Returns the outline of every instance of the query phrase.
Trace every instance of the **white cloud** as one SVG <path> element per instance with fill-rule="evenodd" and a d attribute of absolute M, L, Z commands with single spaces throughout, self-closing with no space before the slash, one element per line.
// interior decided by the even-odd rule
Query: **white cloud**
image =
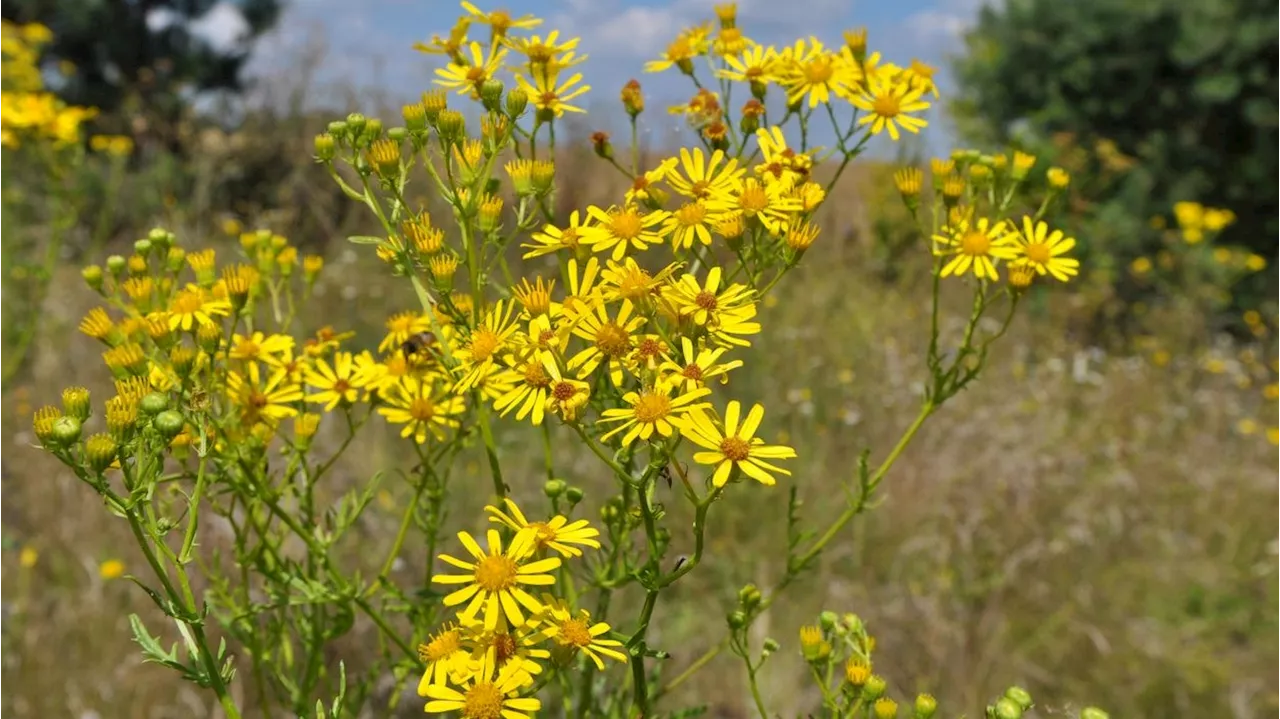
<path fill-rule="evenodd" d="M 654 7 L 634 6 L 627 9 L 620 14 L 607 16 L 588 34 L 584 34 L 584 41 L 589 37 L 596 52 L 604 54 L 622 54 L 641 57 L 655 56 L 674 38 L 683 24 L 682 16 L 675 7 Z"/>
<path fill-rule="evenodd" d="M 208 43 L 212 48 L 220 52 L 226 52 L 238 48 L 248 36 L 250 28 L 242 13 L 229 2 L 219 2 L 203 15 L 189 22 L 189 29 L 192 34 Z"/>

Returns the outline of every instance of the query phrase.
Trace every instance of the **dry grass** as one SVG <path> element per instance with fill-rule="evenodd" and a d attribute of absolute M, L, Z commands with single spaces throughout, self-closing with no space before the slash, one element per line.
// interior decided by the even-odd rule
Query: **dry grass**
<path fill-rule="evenodd" d="M 796 653 L 796 631 L 820 609 L 859 612 L 878 639 L 877 667 L 900 697 L 931 690 L 949 715 L 976 715 L 991 696 L 1013 682 L 1028 686 L 1052 716 L 1077 701 L 1102 705 L 1118 716 L 1252 717 L 1276 710 L 1276 448 L 1233 429 L 1245 395 L 1227 383 L 1179 360 L 1164 368 L 1071 345 L 1063 339 L 1068 312 L 1024 316 L 998 349 L 986 376 L 933 417 L 886 482 L 880 506 L 836 543 L 813 572 L 771 611 L 761 631 L 784 645 L 765 681 L 772 708 L 788 716 L 813 707 Z M 123 615 L 151 610 L 143 594 L 128 582 L 99 580 L 96 565 L 111 556 L 139 568 L 128 533 L 57 463 L 30 446 L 29 413 L 71 383 L 106 390 L 96 346 L 73 329 L 94 298 L 66 267 L 44 309 L 43 327 L 28 376 L 4 395 L 4 533 L 7 547 L 32 546 L 41 553 L 34 569 L 19 569 L 16 550 L 4 552 L 4 710 L 11 717 L 160 718 L 209 714 L 211 702 L 164 669 L 141 665 Z M 833 516 L 863 447 L 882 457 L 915 412 L 922 375 L 924 297 L 909 270 L 887 285 L 865 260 L 872 251 L 856 178 L 830 199 L 823 239 L 762 315 L 766 333 L 733 379 L 735 396 L 766 403 L 770 428 L 785 432 L 801 454 L 795 479 L 813 517 Z M 782 571 L 782 488 L 733 491 L 712 513 L 710 561 L 659 606 L 650 645 L 671 651 L 671 676 L 723 635 L 723 617 L 742 583 L 766 585 Z M 412 302 L 374 266 L 335 243 L 320 305 L 328 321 L 359 330 L 363 345 L 378 337 L 383 316 Z M 725 718 L 750 715 L 740 668 L 723 655 L 675 693 L 668 706 L 705 702 Z M 411 456 L 380 424 L 352 449 L 338 478 L 357 484 L 374 469 L 407 468 Z M 510 421 L 501 436 L 517 498 L 536 499 L 541 476 L 531 434 Z M 577 157 L 559 173 L 570 180 L 563 201 L 579 205 L 615 196 L 619 179 Z M 388 543 L 400 486 L 389 480 L 387 502 L 362 529 L 365 542 Z M 566 458 L 563 474 L 588 490 L 588 505 L 603 495 L 602 481 L 587 463 Z M 483 493 L 457 492 L 453 523 L 474 525 Z M 336 652 L 356 665 L 371 632 L 361 626 Z M 477 457 L 464 457 L 458 488 L 483 477 Z M 673 494 L 674 552 L 682 551 L 684 518 Z M 200 537 L 206 550 L 221 541 L 214 526 Z M 402 706 L 403 717 L 421 713 L 416 698 Z M 410 550 L 403 557 L 413 567 L 424 561 Z"/>

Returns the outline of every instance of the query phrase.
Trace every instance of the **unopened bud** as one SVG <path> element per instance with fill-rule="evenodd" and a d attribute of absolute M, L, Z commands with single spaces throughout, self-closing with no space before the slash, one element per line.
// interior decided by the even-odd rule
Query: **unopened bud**
<path fill-rule="evenodd" d="M 506 95 L 505 106 L 506 112 L 513 120 L 521 117 L 527 108 L 529 100 L 528 92 L 521 88 L 514 88 Z"/>
<path fill-rule="evenodd" d="M 115 459 L 117 448 L 116 442 L 109 434 L 99 433 L 87 438 L 84 447 L 84 456 L 91 469 L 98 473 L 105 471 Z"/>
<path fill-rule="evenodd" d="M 762 650 L 762 656 L 767 657 L 779 650 L 780 646 L 778 642 L 771 638 L 766 638 L 763 643 Z"/>
<path fill-rule="evenodd" d="M 501 110 L 502 106 L 504 86 L 501 80 L 494 78 L 490 78 L 482 82 L 479 89 L 479 93 L 482 104 L 486 110 L 493 112 L 497 112 Z"/>
<path fill-rule="evenodd" d="M 402 107 L 402 116 L 408 129 L 412 132 L 420 132 L 425 130 L 427 126 L 426 109 L 422 103 L 413 103 Z"/>
<path fill-rule="evenodd" d="M 741 109 L 740 129 L 744 135 L 754 135 L 759 127 L 759 121 L 765 111 L 765 107 L 759 99 L 754 98 L 747 101 Z"/>
<path fill-rule="evenodd" d="M 426 119 L 428 124 L 434 126 L 437 122 L 440 115 L 443 111 L 447 109 L 447 96 L 444 90 L 438 88 L 423 93 L 422 98 L 422 103 L 425 113 Z"/>
<path fill-rule="evenodd" d="M 835 626 L 838 621 L 838 616 L 835 612 L 829 611 L 822 611 L 819 616 L 819 625 L 826 631 L 831 631 Z"/>
<path fill-rule="evenodd" d="M 478 215 L 478 225 L 483 232 L 490 233 L 495 232 L 501 224 L 502 214 L 504 204 L 501 196 L 491 195 L 484 198 L 480 205 Z"/>
<path fill-rule="evenodd" d="M 345 137 L 349 130 L 346 122 L 341 120 L 329 122 L 326 129 L 328 133 L 336 139 L 340 139 Z"/>
<path fill-rule="evenodd" d="M 640 83 L 636 79 L 631 79 L 624 86 L 620 95 L 622 103 L 626 112 L 633 118 L 643 112 L 645 105 L 644 97 Z"/>
<path fill-rule="evenodd" d="M 82 268 L 82 277 L 88 286 L 95 291 L 100 291 L 103 285 L 104 276 L 102 268 L 96 265 L 90 265 Z"/>
<path fill-rule="evenodd" d="M 547 194 L 554 188 L 555 172 L 555 166 L 553 160 L 538 160 L 533 162 L 532 173 L 532 184 L 535 194 L 542 196 Z"/>
<path fill-rule="evenodd" d="M 753 584 L 748 584 L 740 589 L 738 597 L 739 603 L 745 610 L 750 611 L 757 607 L 762 600 L 762 595 L 759 589 Z"/>
<path fill-rule="evenodd" d="M 893 719 L 897 716 L 898 706 L 894 700 L 886 697 L 882 697 L 875 702 L 873 709 L 874 716 L 878 719 Z"/>
<path fill-rule="evenodd" d="M 81 422 L 71 417 L 63 416 L 56 419 L 53 423 L 50 442 L 53 446 L 66 448 L 70 446 L 80 439 L 82 426 Z"/>
<path fill-rule="evenodd" d="M 398 144 L 402 143 L 408 137 L 408 130 L 403 127 L 394 127 L 387 130 L 386 134 L 387 138 Z"/>
<path fill-rule="evenodd" d="M 152 421 L 154 428 L 166 439 L 171 440 L 184 430 L 185 422 L 183 416 L 178 412 L 174 410 L 166 410 L 156 415 Z"/>
<path fill-rule="evenodd" d="M 842 34 L 846 44 L 854 58 L 859 65 L 864 64 L 867 51 L 867 27 L 861 27 L 846 31 Z"/>
<path fill-rule="evenodd" d="M 565 494 L 565 498 L 571 505 L 575 505 L 583 499 L 584 493 L 582 489 L 578 487 L 569 487 Z"/>
<path fill-rule="evenodd" d="M 915 719 L 931 719 L 936 712 L 937 708 L 937 701 L 931 694 L 921 694 L 916 697 L 914 708 L 914 713 Z"/>
<path fill-rule="evenodd" d="M 112 255 L 107 258 L 106 263 L 107 270 L 117 279 L 123 274 L 127 267 L 127 262 L 124 257 L 117 255 Z"/>
<path fill-rule="evenodd" d="M 863 687 L 863 695 L 866 700 L 871 701 L 879 698 L 885 693 L 887 686 L 886 681 L 879 675 L 872 674 L 867 679 Z"/>
<path fill-rule="evenodd" d="M 613 150 L 608 133 L 601 131 L 597 131 L 592 134 L 591 139 L 593 150 L 599 157 L 610 160 L 613 156 Z"/>
<path fill-rule="evenodd" d="M 1031 708 L 1033 704 L 1032 697 L 1028 691 L 1020 687 L 1014 686 L 1007 689 L 1004 694 L 1005 697 L 1017 703 L 1021 709 L 1026 710 Z"/>
<path fill-rule="evenodd" d="M 735 610 L 728 615 L 727 620 L 729 626 L 731 630 L 738 630 L 747 624 L 747 618 L 745 613 L 739 610 Z"/>
<path fill-rule="evenodd" d="M 321 162 L 327 162 L 333 160 L 336 155 L 337 145 L 335 137 L 329 133 L 316 135 L 313 142 L 317 160 Z"/>
<path fill-rule="evenodd" d="M 460 112 L 449 110 L 443 110 L 437 118 L 437 130 L 442 140 L 449 144 L 455 143 L 461 139 L 465 133 L 465 118 Z"/>
<path fill-rule="evenodd" d="M 1019 181 L 1024 180 L 1036 163 L 1036 156 L 1018 151 L 1014 153 L 1011 176 L 1014 180 Z"/>
<path fill-rule="evenodd" d="M 91 413 L 90 396 L 89 390 L 83 387 L 67 387 L 62 393 L 63 413 L 82 423 L 88 419 Z"/>
<path fill-rule="evenodd" d="M 346 126 L 349 132 L 354 136 L 358 136 L 362 134 L 367 122 L 366 117 L 359 113 L 350 113 L 346 120 Z"/>
<path fill-rule="evenodd" d="M 165 394 L 159 393 L 150 393 L 139 399 L 139 410 L 142 415 L 150 417 L 158 414 L 166 410 L 168 405 L 168 398 Z"/>
<path fill-rule="evenodd" d="M 1019 719 L 1023 716 L 1024 710 L 1013 700 L 1007 697 L 1003 697 L 996 702 L 991 713 L 992 719 Z"/>
<path fill-rule="evenodd" d="M 1110 719 L 1108 713 L 1096 707 L 1087 707 L 1082 709 L 1079 715 L 1079 719 Z"/>
<path fill-rule="evenodd" d="M 544 494 L 549 498 L 555 499 L 563 494 L 567 489 L 567 483 L 560 479 L 551 479 L 544 483 Z"/>

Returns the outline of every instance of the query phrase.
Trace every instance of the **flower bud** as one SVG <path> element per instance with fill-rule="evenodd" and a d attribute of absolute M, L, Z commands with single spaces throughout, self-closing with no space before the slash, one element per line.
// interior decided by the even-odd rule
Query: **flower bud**
<path fill-rule="evenodd" d="M 1051 167 L 1046 173 L 1046 178 L 1049 185 L 1053 190 L 1060 191 L 1065 190 L 1070 183 L 1070 176 L 1067 171 L 1059 167 Z"/>
<path fill-rule="evenodd" d="M 402 106 L 402 116 L 409 131 L 415 133 L 424 131 L 427 127 L 426 107 L 421 103 L 415 103 Z"/>
<path fill-rule="evenodd" d="M 364 130 L 361 137 L 365 144 L 370 143 L 382 137 L 383 127 L 382 121 L 376 118 L 371 118 L 366 121 Z"/>
<path fill-rule="evenodd" d="M 41 408 L 33 414 L 33 430 L 37 438 L 44 444 L 49 444 L 52 442 L 54 423 L 62 416 L 60 411 L 56 407 L 49 405 Z"/>
<path fill-rule="evenodd" d="M 373 142 L 367 152 L 367 158 L 378 174 L 386 179 L 393 180 L 399 175 L 400 167 L 400 144 L 389 138 L 382 138 Z"/>
<path fill-rule="evenodd" d="M 91 469 L 97 473 L 105 471 L 115 459 L 117 450 L 117 443 L 109 434 L 99 433 L 89 437 L 84 444 L 84 456 Z"/>
<path fill-rule="evenodd" d="M 966 188 L 966 184 L 963 176 L 956 174 L 951 174 L 943 182 L 942 190 L 944 205 L 948 208 L 952 208 L 958 203 Z"/>
<path fill-rule="evenodd" d="M 143 238 L 136 241 L 134 247 L 136 254 L 140 256 L 145 257 L 152 251 L 153 244 L 149 238 Z"/>
<path fill-rule="evenodd" d="M 759 121 L 765 111 L 765 107 L 759 99 L 754 98 L 747 101 L 741 109 L 740 129 L 744 135 L 754 135 L 759 127 Z"/>
<path fill-rule="evenodd" d="M 919 205 L 919 197 L 922 191 L 923 173 L 917 168 L 903 168 L 894 173 L 894 182 L 904 203 L 911 213 L 915 213 Z"/>
<path fill-rule="evenodd" d="M 459 111 L 445 110 L 438 115 L 436 126 L 441 139 L 449 145 L 457 142 L 465 135 L 465 118 Z"/>
<path fill-rule="evenodd" d="M 857 63 L 861 65 L 865 62 L 867 50 L 867 28 L 865 26 L 845 31 L 843 35 L 846 44 Z"/>
<path fill-rule="evenodd" d="M 514 120 L 520 118 L 527 108 L 529 101 L 528 93 L 524 89 L 517 87 L 508 92 L 505 101 L 505 109 L 508 116 Z"/>
<path fill-rule="evenodd" d="M 645 103 L 640 83 L 636 79 L 631 79 L 624 86 L 620 95 L 621 101 L 628 115 L 634 118 L 644 110 Z"/>
<path fill-rule="evenodd" d="M 121 276 L 127 267 L 127 262 L 124 257 L 117 255 L 110 255 L 106 261 L 106 267 L 113 277 L 117 279 Z"/>
<path fill-rule="evenodd" d="M 442 253 L 431 257 L 428 261 L 428 268 L 432 276 L 440 283 L 445 284 L 449 282 L 457 271 L 459 263 L 458 258 L 454 255 L 450 253 Z"/>
<path fill-rule="evenodd" d="M 598 156 L 605 159 L 611 159 L 613 156 L 613 150 L 608 133 L 601 131 L 596 131 L 591 136 L 591 140 L 594 152 Z"/>
<path fill-rule="evenodd" d="M 567 483 L 560 479 L 551 479 L 544 483 L 544 494 L 549 498 L 554 499 L 564 494 L 567 489 Z"/>
<path fill-rule="evenodd" d="M 1082 709 L 1079 715 L 1079 719 L 1109 719 L 1109 713 L 1095 707 L 1087 707 Z"/>
<path fill-rule="evenodd" d="M 149 231 L 147 239 L 159 246 L 163 249 L 167 249 L 173 242 L 175 238 L 174 234 L 163 228 L 157 227 Z"/>
<path fill-rule="evenodd" d="M 357 137 L 362 134 L 367 122 L 364 115 L 357 113 L 350 113 L 346 120 L 346 127 L 353 137 Z"/>
<path fill-rule="evenodd" d="M 1022 710 L 1026 710 L 1031 708 L 1033 704 L 1032 698 L 1029 692 L 1020 687 L 1014 686 L 1007 689 L 1004 694 L 1005 697 L 1017 703 Z"/>
<path fill-rule="evenodd" d="M 444 90 L 437 88 L 424 92 L 422 96 L 422 103 L 428 125 L 435 126 L 441 113 L 447 109 L 447 95 Z"/>
<path fill-rule="evenodd" d="M 937 700 L 931 695 L 926 693 L 917 695 L 914 706 L 914 715 L 915 719 L 931 719 L 937 710 Z"/>
<path fill-rule="evenodd" d="M 73 417 L 63 416 L 57 418 L 53 423 L 49 443 L 56 447 L 68 447 L 78 441 L 81 435 L 82 424 Z"/>
<path fill-rule="evenodd" d="M 818 662 L 824 660 L 830 655 L 831 647 L 823 636 L 822 631 L 818 626 L 806 625 L 800 628 L 800 639 L 802 654 L 808 662 Z"/>
<path fill-rule="evenodd" d="M 1026 178 L 1030 171 L 1034 166 L 1037 158 L 1033 155 L 1017 151 L 1013 155 L 1013 160 L 1011 176 L 1015 181 L 1020 181 Z"/>
<path fill-rule="evenodd" d="M 168 397 L 164 393 L 152 392 L 142 397 L 139 401 L 139 410 L 142 415 L 148 417 L 153 416 L 167 409 L 168 403 Z"/>
<path fill-rule="evenodd" d="M 1013 700 L 1007 697 L 1002 697 L 994 706 L 989 714 L 992 719 L 1021 719 L 1024 710 Z"/>
<path fill-rule="evenodd" d="M 82 277 L 88 286 L 95 291 L 101 291 L 103 284 L 104 276 L 102 268 L 96 265 L 90 265 L 82 268 Z"/>
<path fill-rule="evenodd" d="M 835 612 L 829 611 L 822 611 L 819 616 L 819 624 L 824 631 L 831 631 L 835 626 L 838 621 L 838 616 Z"/>
<path fill-rule="evenodd" d="M 182 415 L 178 412 L 174 410 L 165 410 L 156 415 L 152 421 L 153 427 L 167 440 L 171 440 L 184 430 L 185 425 L 185 421 Z"/>
<path fill-rule="evenodd" d="M 479 93 L 482 104 L 485 109 L 491 112 L 499 112 L 502 108 L 504 85 L 501 80 L 491 77 L 482 82 L 479 89 Z"/>
<path fill-rule="evenodd" d="M 314 139 L 314 147 L 316 159 L 321 162 L 328 162 L 334 159 L 337 149 L 337 145 L 334 135 L 325 132 L 324 134 L 316 135 Z"/>
<path fill-rule="evenodd" d="M 548 194 L 554 188 L 555 172 L 555 166 L 553 160 L 538 160 L 533 162 L 532 173 L 532 185 L 536 195 L 541 196 Z"/>
<path fill-rule="evenodd" d="M 740 610 L 736 610 L 727 615 L 727 622 L 731 630 L 739 630 L 747 624 L 747 617 L 745 613 Z"/>
<path fill-rule="evenodd" d="M 63 413 L 82 423 L 88 419 L 91 413 L 90 396 L 89 390 L 83 387 L 67 387 L 62 393 Z"/>
<path fill-rule="evenodd" d="M 893 719 L 897 716 L 898 706 L 895 701 L 887 697 L 882 697 L 876 701 L 873 708 L 874 716 L 878 719 Z"/>
<path fill-rule="evenodd" d="M 863 687 L 863 695 L 866 700 L 871 701 L 879 698 L 885 693 L 887 686 L 886 681 L 878 675 L 872 674 L 867 679 Z"/>
<path fill-rule="evenodd" d="M 500 227 L 504 202 L 500 196 L 490 195 L 482 199 L 478 214 L 478 225 L 482 232 L 493 233 Z"/>
<path fill-rule="evenodd" d="M 347 123 L 341 120 L 329 122 L 326 129 L 328 133 L 338 140 L 345 138 L 349 129 Z"/>
<path fill-rule="evenodd" d="M 859 689 L 865 685 L 871 675 L 871 667 L 859 657 L 853 657 L 846 662 L 845 669 L 845 680 L 853 687 Z"/>
<path fill-rule="evenodd" d="M 582 489 L 578 487 L 571 487 L 566 490 L 565 497 L 571 506 L 575 505 L 583 499 L 584 493 Z"/>
<path fill-rule="evenodd" d="M 777 641 L 771 638 L 767 638 L 763 641 L 762 652 L 762 657 L 767 657 L 779 650 L 780 646 Z"/>
<path fill-rule="evenodd" d="M 738 600 L 741 607 L 746 611 L 750 611 L 756 608 L 762 600 L 762 595 L 759 589 L 753 584 L 748 584 L 741 588 L 738 595 Z"/>

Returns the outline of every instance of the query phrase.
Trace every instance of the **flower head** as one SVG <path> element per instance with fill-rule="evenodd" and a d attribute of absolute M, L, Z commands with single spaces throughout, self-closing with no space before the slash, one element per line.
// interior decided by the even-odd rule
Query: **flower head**
<path fill-rule="evenodd" d="M 691 413 L 682 428 L 682 435 L 705 450 L 694 454 L 694 461 L 700 464 L 714 465 L 713 484 L 718 487 L 725 486 L 736 469 L 765 485 L 775 485 L 774 474 L 791 475 L 788 470 L 776 466 L 765 460 L 789 459 L 797 456 L 795 450 L 785 446 L 767 445 L 754 435 L 763 418 L 764 411 L 761 405 L 755 404 L 740 425 L 741 405 L 737 400 L 727 404 L 722 428 L 704 411 L 698 410 Z"/>
<path fill-rule="evenodd" d="M 432 577 L 432 583 L 465 585 L 443 598 L 444 605 L 451 606 L 467 603 L 458 616 L 464 622 L 474 621 L 481 612 L 485 629 L 492 632 L 503 618 L 517 628 L 526 622 L 524 611 L 539 612 L 543 607 L 535 598 L 523 589 L 522 585 L 551 585 L 556 579 L 549 573 L 560 566 L 561 561 L 557 556 L 529 562 L 536 547 L 536 530 L 527 528 L 516 533 L 510 544 L 504 548 L 498 530 L 492 529 L 487 532 L 488 551 L 484 551 L 468 532 L 459 532 L 458 537 L 474 561 L 468 561 L 441 554 L 439 559 L 464 572 L 460 574 L 440 574 Z"/>
<path fill-rule="evenodd" d="M 514 501 L 509 498 L 504 498 L 505 511 L 492 505 L 484 507 L 490 515 L 490 521 L 505 525 L 519 532 L 529 527 L 535 531 L 535 552 L 550 548 L 565 557 L 573 557 L 582 556 L 582 551 L 576 545 L 599 549 L 600 543 L 594 538 L 599 536 L 599 531 L 589 525 L 588 520 L 582 519 L 571 522 L 563 516 L 557 515 L 544 522 L 529 522 Z"/>

